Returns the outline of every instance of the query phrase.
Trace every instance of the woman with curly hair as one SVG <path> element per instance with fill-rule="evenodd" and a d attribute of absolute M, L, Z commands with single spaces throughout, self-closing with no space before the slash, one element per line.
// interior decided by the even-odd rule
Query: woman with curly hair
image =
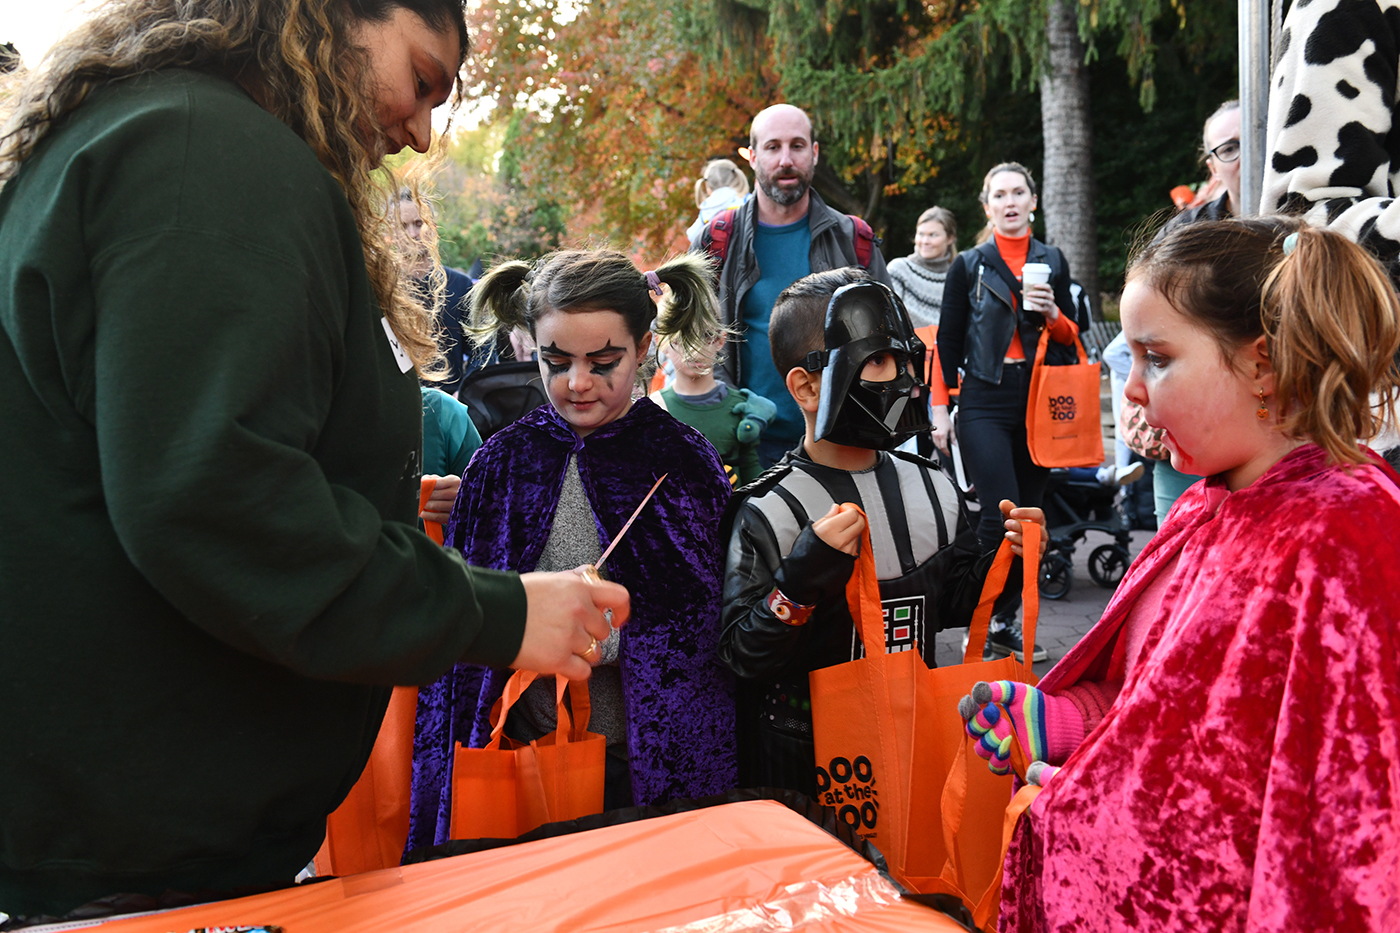
<path fill-rule="evenodd" d="M 0 143 L 0 413 L 0 510 L 7 530 L 0 557 L 0 877 L 0 912 L 51 916 L 112 893 L 212 892 L 288 884 L 321 844 L 326 819 L 361 773 L 394 685 L 429 683 L 460 660 L 587 677 L 583 651 L 628 612 L 626 590 L 566 575 L 473 571 L 414 527 L 421 448 L 419 375 L 440 371 L 431 318 L 395 270 L 384 214 L 393 179 L 377 185 L 373 174 L 387 153 L 430 148 L 430 111 L 450 97 L 468 45 L 461 0 L 112 0 L 11 91 Z"/>

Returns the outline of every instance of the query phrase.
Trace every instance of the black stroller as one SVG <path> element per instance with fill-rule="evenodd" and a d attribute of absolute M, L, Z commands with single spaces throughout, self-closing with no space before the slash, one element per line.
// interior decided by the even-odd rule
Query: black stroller
<path fill-rule="evenodd" d="M 468 406 L 470 416 L 483 440 L 528 414 L 548 401 L 542 382 L 537 362 L 531 361 L 508 361 L 485 366 L 471 373 L 465 378 L 457 394 L 458 399 Z"/>
<path fill-rule="evenodd" d="M 1043 503 L 1050 540 L 1040 569 L 1039 592 L 1046 599 L 1059 600 L 1069 595 L 1073 580 L 1073 559 L 1076 545 L 1083 541 L 1088 531 L 1099 531 L 1112 536 L 1115 543 L 1100 545 L 1090 552 L 1088 563 L 1089 576 L 1101 587 L 1113 590 L 1123 578 L 1130 562 L 1130 543 L 1129 526 L 1122 504 L 1124 493 L 1122 487 L 1106 487 L 1097 480 L 1092 469 L 1081 471 L 1052 469 Z"/>

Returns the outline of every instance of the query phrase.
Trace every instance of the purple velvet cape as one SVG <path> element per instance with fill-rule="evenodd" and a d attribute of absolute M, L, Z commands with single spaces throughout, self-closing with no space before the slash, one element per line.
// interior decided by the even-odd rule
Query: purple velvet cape
<path fill-rule="evenodd" d="M 703 436 L 643 398 L 626 415 L 583 438 L 547 404 L 494 436 L 472 457 L 445 533 L 447 546 L 460 550 L 471 565 L 527 572 L 535 568 L 553 523 L 569 454 L 577 455 L 580 478 L 597 520 L 600 546 L 606 548 L 658 476 L 669 475 L 603 567 L 605 576 L 627 587 L 631 596 L 631 619 L 620 631 L 620 651 L 634 801 L 640 805 L 725 792 L 737 784 L 733 679 L 717 658 L 724 556 L 717 529 L 731 490 L 716 451 Z M 409 849 L 445 842 L 449 835 L 452 754 L 458 741 L 480 748 L 489 738 L 489 712 L 511 672 L 461 664 L 420 692 L 414 754 Z"/>
<path fill-rule="evenodd" d="M 1157 575 L 1179 558 L 1146 642 L 1114 705 L 1023 816 L 1005 864 L 1001 933 L 1036 931 L 1379 931 L 1400 929 L 1400 596 L 1400 493 L 1387 466 L 1329 467 L 1322 449 L 1309 444 L 1289 454 L 1252 485 L 1230 494 L 1218 477 L 1190 487 L 1131 568 L 1097 626 L 1040 682 L 1050 694 L 1079 681 L 1121 678 L 1120 631 L 1129 611 Z"/>

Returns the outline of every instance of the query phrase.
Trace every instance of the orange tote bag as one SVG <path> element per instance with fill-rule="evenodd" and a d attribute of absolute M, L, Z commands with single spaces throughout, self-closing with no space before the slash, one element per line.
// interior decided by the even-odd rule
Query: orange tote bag
<path fill-rule="evenodd" d="M 956 707 L 978 680 L 1036 681 L 1030 666 L 1009 657 L 987 662 L 981 660 L 993 604 L 1000 594 L 1013 557 L 1005 543 L 988 575 L 963 664 L 929 670 L 918 650 L 886 654 L 882 611 L 869 540 L 862 540 L 862 554 L 846 591 L 867 657 L 810 674 L 820 803 L 835 808 L 840 818 L 884 853 L 895 878 L 916 892 L 954 894 L 974 908 L 996 872 L 995 853 L 1000 851 L 1002 816 L 1012 792 L 1011 777 L 992 775 L 980 758 L 968 763 L 964 726 Z M 1039 594 L 1026 597 L 1024 632 L 1027 643 L 1033 644 Z M 1038 554 L 1040 529 L 1033 525 L 1025 533 L 1027 551 Z M 951 776 L 961 785 L 950 811 L 943 789 Z M 1033 589 L 1038 568 L 1032 560 L 1025 576 Z M 957 821 L 951 832 L 944 822 L 946 809 Z"/>
<path fill-rule="evenodd" d="M 369 759 L 360 777 L 340 806 L 328 816 L 326 839 L 314 859 L 317 875 L 350 875 L 399 865 L 407 842 L 409 827 L 409 802 L 418 687 L 395 687 Z"/>
<path fill-rule="evenodd" d="M 939 794 L 929 794 L 922 781 L 938 779 L 936 763 L 919 752 L 929 746 L 923 733 L 936 717 L 927 667 L 918 649 L 888 654 L 883 614 L 868 527 L 862 536 L 858 558 L 847 587 L 847 599 L 856 631 L 865 649 L 865 657 L 809 673 L 817 772 L 818 802 L 836 810 L 839 819 L 882 851 L 894 876 L 902 882 L 907 876 L 937 874 L 943 862 L 938 833 L 910 832 L 927 824 L 936 827 Z"/>
<path fill-rule="evenodd" d="M 1026 417 L 1028 447 L 1034 462 L 1043 467 L 1095 467 L 1102 464 L 1104 457 L 1100 403 L 1101 369 L 1098 363 L 1089 363 L 1081 339 L 1074 339 L 1079 363 L 1066 365 L 1044 365 L 1050 335 L 1048 326 L 1042 331 L 1032 371 Z"/>
<path fill-rule="evenodd" d="M 317 875 L 349 875 L 399 865 L 408 837 L 413 745 L 419 687 L 395 687 L 365 770 L 340 806 L 327 817 L 327 836 L 314 860 Z M 436 483 L 425 478 L 420 481 L 419 512 L 424 509 Z M 424 522 L 426 533 L 438 544 L 444 543 L 441 523 Z"/>
<path fill-rule="evenodd" d="M 1004 847 L 1005 820 L 1014 789 L 1012 775 L 994 775 L 985 760 L 976 755 L 956 705 L 978 681 L 1006 680 L 1034 685 L 1038 683 L 1025 647 L 1034 645 L 1039 605 L 1038 560 L 1022 561 L 1023 663 L 1010 656 L 990 661 L 981 661 L 994 603 L 1001 594 L 1014 559 L 1008 542 L 1003 541 L 991 568 L 972 621 L 963 663 L 932 671 L 947 764 L 941 780 L 940 827 L 946 859 L 938 879 L 919 879 L 920 890 L 956 894 L 981 924 L 998 903 Z M 1043 531 L 1038 525 L 1023 523 L 1024 550 L 1038 555 Z M 1019 744 L 1013 744 L 1010 763 L 1015 774 L 1023 778 L 1028 762 Z"/>
<path fill-rule="evenodd" d="M 574 819 L 602 812 L 606 740 L 604 736 L 586 731 L 591 712 L 587 683 L 574 684 L 557 677 L 556 710 L 559 724 L 555 731 L 529 743 L 516 742 L 502 733 L 510 709 L 538 675 L 522 671 L 512 675 L 492 713 L 493 732 L 487 745 L 479 750 L 460 745 L 455 750 L 452 788 L 450 835 L 454 839 L 491 838 L 512 839 L 545 823 Z M 567 695 L 573 708 L 572 717 L 563 699 Z"/>

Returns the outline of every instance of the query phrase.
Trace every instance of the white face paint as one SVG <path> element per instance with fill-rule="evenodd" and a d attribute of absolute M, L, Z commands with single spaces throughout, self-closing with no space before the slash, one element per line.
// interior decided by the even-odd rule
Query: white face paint
<path fill-rule="evenodd" d="M 608 310 L 571 313 L 562 311 L 547 312 L 536 321 L 535 332 L 540 368 L 550 403 L 582 438 L 626 414 L 632 403 L 632 391 L 638 368 L 650 345 L 651 333 L 645 334 L 640 343 L 634 342 L 622 314 Z"/>

